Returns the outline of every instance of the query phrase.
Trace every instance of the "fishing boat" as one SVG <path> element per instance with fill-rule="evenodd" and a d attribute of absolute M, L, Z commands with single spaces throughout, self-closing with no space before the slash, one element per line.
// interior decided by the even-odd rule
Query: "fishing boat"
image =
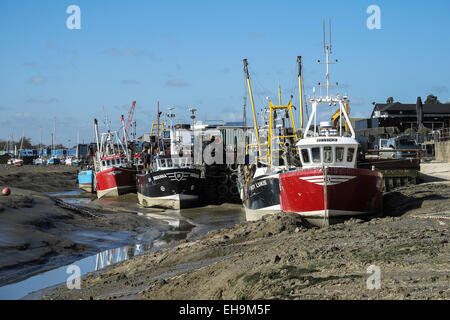
<path fill-rule="evenodd" d="M 241 166 L 239 172 L 239 185 L 241 199 L 246 213 L 246 220 L 251 221 L 260 219 L 265 215 L 281 212 L 280 203 L 279 174 L 290 169 L 292 159 L 289 156 L 292 152 L 291 146 L 298 140 L 292 109 L 292 100 L 286 105 L 282 105 L 281 100 L 281 90 L 279 86 L 279 105 L 274 105 L 269 99 L 269 105 L 265 109 L 269 116 L 262 120 L 268 124 L 259 129 L 257 123 L 248 70 L 248 64 L 246 59 L 244 59 L 244 70 L 251 100 L 254 119 L 254 130 L 256 143 L 247 145 L 257 149 L 257 155 L 253 164 Z"/>
<path fill-rule="evenodd" d="M 97 151 L 95 155 L 95 161 L 96 189 L 98 198 L 107 197 L 114 197 L 131 192 L 135 192 L 136 188 L 136 171 L 128 151 L 126 139 L 124 145 L 119 137 L 118 132 L 109 130 L 99 136 L 97 119 L 94 119 L 95 135 L 97 146 Z M 124 121 L 121 115 L 122 125 Z"/>
<path fill-rule="evenodd" d="M 161 125 L 164 126 L 160 121 L 159 103 L 158 101 L 157 114 L 157 129 L 153 145 L 151 150 L 156 150 L 156 154 L 152 155 L 151 167 L 147 169 L 143 169 L 141 173 L 137 175 L 137 192 L 139 204 L 145 207 L 158 207 L 178 210 L 183 208 L 195 206 L 198 202 L 201 179 L 201 171 L 198 166 L 193 165 L 192 152 L 181 156 L 177 153 L 171 156 L 169 149 L 164 150 L 163 137 L 159 129 Z M 175 133 L 173 123 L 170 127 L 171 132 Z M 165 151 L 170 154 L 165 155 Z M 193 147 L 191 142 L 190 148 Z M 173 138 L 175 134 L 170 136 Z"/>
<path fill-rule="evenodd" d="M 296 144 L 301 156 L 302 167 L 294 171 L 280 174 L 280 203 L 282 211 L 297 213 L 308 222 L 316 226 L 325 226 L 343 221 L 352 217 L 365 218 L 379 214 L 382 209 L 382 174 L 374 170 L 357 168 L 356 164 L 359 143 L 355 138 L 355 133 L 348 116 L 348 97 L 339 95 L 331 96 L 329 92 L 329 56 L 331 52 L 331 40 L 328 45 L 324 45 L 326 72 L 326 96 L 311 97 L 312 110 L 302 139 Z M 317 108 L 324 105 L 329 106 L 339 106 L 339 121 L 336 122 L 337 126 L 332 122 L 324 121 L 317 124 Z"/>
<path fill-rule="evenodd" d="M 83 170 L 78 173 L 78 178 L 79 188 L 87 192 L 93 193 L 91 192 L 95 191 L 93 190 L 94 182 L 94 170 L 90 169 L 86 169 L 88 170 Z"/>
<path fill-rule="evenodd" d="M 192 158 L 188 157 L 172 157 L 169 155 L 161 155 L 152 160 L 151 169 L 137 175 L 137 192 L 139 204 L 145 207 L 157 207 L 168 208 L 177 210 L 183 208 L 194 206 L 198 202 L 201 177 L 201 170 L 192 165 Z"/>

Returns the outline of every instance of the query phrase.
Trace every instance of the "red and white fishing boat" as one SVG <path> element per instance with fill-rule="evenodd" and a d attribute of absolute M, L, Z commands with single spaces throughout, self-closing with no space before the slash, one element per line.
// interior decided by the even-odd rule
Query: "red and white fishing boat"
<path fill-rule="evenodd" d="M 336 223 L 352 217 L 364 218 L 380 213 L 382 209 L 382 174 L 377 171 L 366 169 L 360 169 L 356 167 L 358 147 L 359 144 L 355 138 L 355 133 L 348 116 L 348 98 L 337 94 L 331 98 L 329 94 L 329 55 L 332 48 L 324 45 L 326 56 L 326 96 L 315 97 L 310 100 L 312 104 L 312 111 L 302 139 L 296 144 L 301 156 L 302 167 L 293 172 L 280 173 L 280 206 L 283 211 L 297 213 L 310 223 L 317 226 L 324 226 Z M 320 129 L 317 125 L 317 106 L 326 104 L 328 108 L 339 105 L 339 121 L 331 122 L 320 122 Z"/>
<path fill-rule="evenodd" d="M 98 198 L 107 197 L 115 197 L 127 193 L 136 191 L 136 168 L 133 164 L 132 158 L 129 154 L 126 139 L 123 144 L 118 136 L 118 132 L 108 130 L 99 137 L 97 120 L 94 119 L 95 130 L 97 146 L 97 151 L 95 155 L 95 165 L 96 189 Z M 123 115 L 121 118 L 123 125 Z"/>

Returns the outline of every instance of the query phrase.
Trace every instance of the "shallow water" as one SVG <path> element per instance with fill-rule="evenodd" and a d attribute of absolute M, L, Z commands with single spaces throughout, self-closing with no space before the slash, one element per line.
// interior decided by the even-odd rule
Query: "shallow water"
<path fill-rule="evenodd" d="M 81 275 L 100 270 L 105 267 L 128 259 L 134 256 L 168 247 L 171 240 L 194 239 L 212 230 L 228 227 L 245 220 L 245 215 L 241 206 L 237 205 L 207 206 L 209 207 L 185 209 L 181 211 L 141 208 L 135 202 L 119 200 L 116 204 L 118 208 L 128 211 L 133 211 L 138 214 L 154 221 L 153 227 L 138 233 L 125 231 L 119 232 L 97 232 L 88 230 L 76 232 L 69 237 L 73 241 L 86 244 L 97 245 L 104 241 L 116 243 L 117 247 L 102 251 L 69 264 L 58 267 L 29 277 L 20 281 L 0 287 L 0 299 L 40 299 L 47 289 L 59 285 L 64 284 L 72 274 L 67 272 L 69 266 L 75 265 L 79 267 Z M 82 190 L 71 190 L 69 191 L 46 193 L 51 196 L 58 197 L 68 203 L 82 206 L 89 203 L 92 199 L 85 197 Z M 115 205 L 114 200 L 108 199 L 107 206 Z"/>

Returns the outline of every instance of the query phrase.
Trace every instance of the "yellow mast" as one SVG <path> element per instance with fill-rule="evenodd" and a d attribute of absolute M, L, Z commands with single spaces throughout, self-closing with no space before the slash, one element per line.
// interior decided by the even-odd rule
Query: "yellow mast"
<path fill-rule="evenodd" d="M 297 133 L 295 125 L 294 116 L 292 110 L 292 98 L 287 105 L 281 105 L 277 106 L 273 105 L 269 99 L 269 111 L 270 109 L 269 125 L 268 142 L 266 158 L 268 162 L 268 164 L 272 165 L 272 152 L 274 149 L 271 143 L 273 139 L 282 138 L 295 138 L 296 142 L 298 139 Z M 288 110 L 292 128 L 294 133 L 291 135 L 286 135 L 276 136 L 272 137 L 273 118 L 273 114 L 275 110 L 282 110 L 287 109 Z"/>
<path fill-rule="evenodd" d="M 280 83 L 278 87 L 279 99 L 279 105 L 282 105 L 281 96 L 281 90 Z"/>
<path fill-rule="evenodd" d="M 258 156 L 260 156 L 261 152 L 260 147 L 260 143 L 258 127 L 256 115 L 252 93 L 251 87 L 249 74 L 248 71 L 248 64 L 247 59 L 243 59 L 244 68 L 244 72 L 246 76 L 247 84 L 249 92 L 252 108 L 253 117 L 254 121 L 255 132 L 257 141 L 258 149 Z"/>
<path fill-rule="evenodd" d="M 300 126 L 303 130 L 303 112 L 302 93 L 302 81 L 301 77 L 302 69 L 301 60 L 301 56 L 297 56 L 298 70 L 299 70 L 298 73 L 299 91 L 300 109 Z M 281 103 L 280 104 L 281 106 Z"/>

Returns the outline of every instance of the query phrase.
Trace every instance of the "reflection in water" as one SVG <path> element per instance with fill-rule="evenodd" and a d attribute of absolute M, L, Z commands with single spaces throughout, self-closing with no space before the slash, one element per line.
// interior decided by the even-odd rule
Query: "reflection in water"
<path fill-rule="evenodd" d="M 109 265 L 124 261 L 134 256 L 140 255 L 148 251 L 154 247 L 154 243 L 150 243 L 146 244 L 136 244 L 132 246 L 128 246 L 124 247 L 109 249 L 99 253 L 95 257 L 95 264 L 94 271 L 97 271 Z M 156 242 L 157 246 L 161 246 L 167 243 L 164 241 Z"/>

